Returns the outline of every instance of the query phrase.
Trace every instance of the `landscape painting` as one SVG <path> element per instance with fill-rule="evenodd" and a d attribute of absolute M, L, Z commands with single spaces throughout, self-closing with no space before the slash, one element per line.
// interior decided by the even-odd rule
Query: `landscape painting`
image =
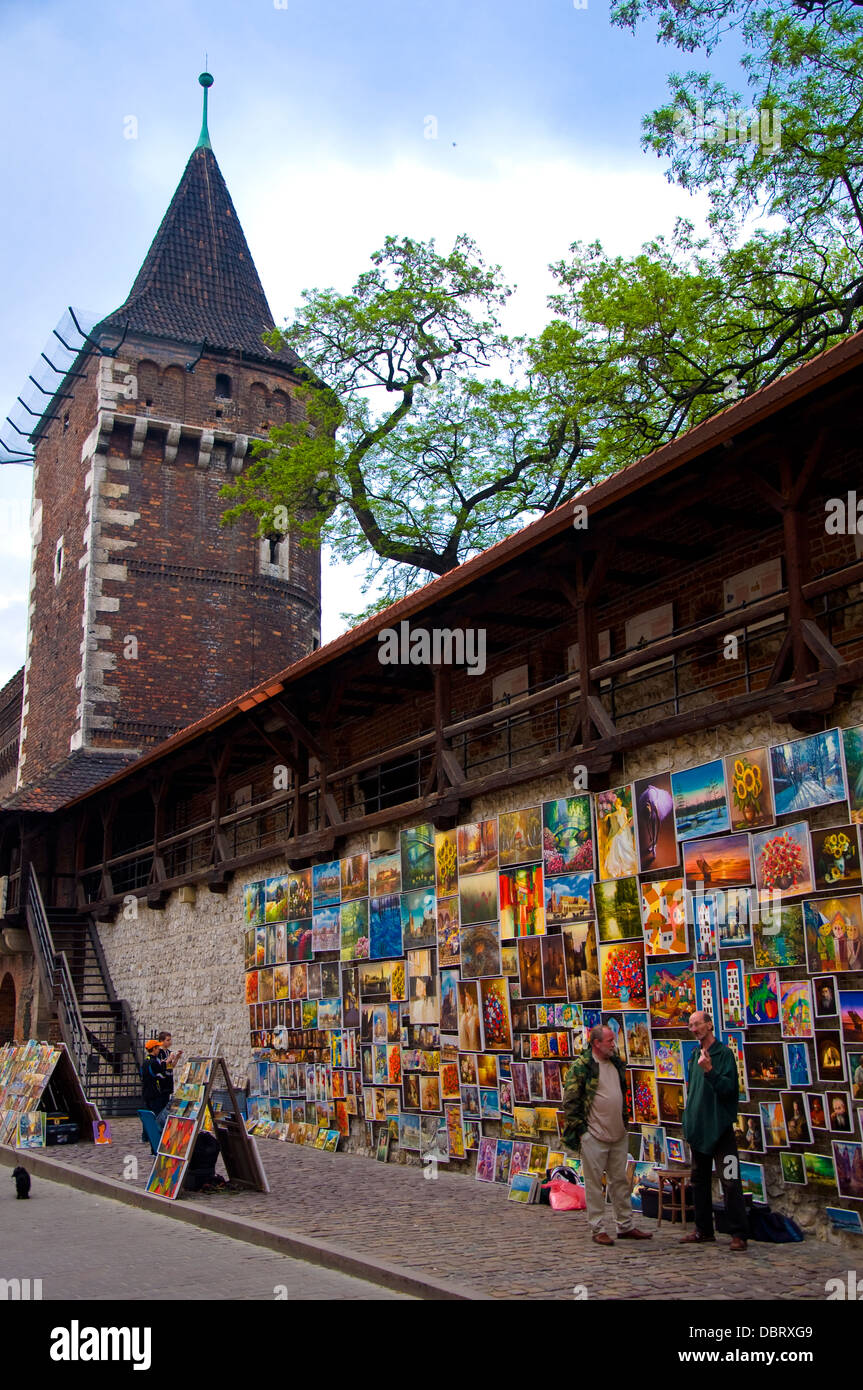
<path fill-rule="evenodd" d="M 671 774 L 676 834 L 679 842 L 730 829 L 730 820 L 722 760 L 715 760 L 687 770 Z"/>

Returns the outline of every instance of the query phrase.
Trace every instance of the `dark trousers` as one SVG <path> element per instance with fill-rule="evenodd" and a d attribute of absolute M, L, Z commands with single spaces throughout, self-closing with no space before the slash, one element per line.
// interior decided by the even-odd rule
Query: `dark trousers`
<path fill-rule="evenodd" d="M 715 1159 L 723 1191 L 730 1235 L 748 1238 L 748 1223 L 742 1187 L 739 1175 L 739 1162 L 733 1128 L 729 1127 L 720 1137 L 712 1153 L 702 1153 L 692 1150 L 692 1182 L 696 1229 L 704 1236 L 713 1236 L 714 1230 L 712 1192 L 712 1170 Z M 734 1176 L 726 1177 L 725 1172 L 730 1172 Z M 733 1165 L 727 1161 L 733 1159 Z"/>

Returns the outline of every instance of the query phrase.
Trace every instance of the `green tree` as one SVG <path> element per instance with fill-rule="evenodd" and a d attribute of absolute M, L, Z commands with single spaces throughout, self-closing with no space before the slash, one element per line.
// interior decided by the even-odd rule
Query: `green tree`
<path fill-rule="evenodd" d="M 510 294 L 497 267 L 487 267 L 473 242 L 461 235 L 448 255 L 439 254 L 432 243 L 390 238 L 348 295 L 329 290 L 306 292 L 302 308 L 289 328 L 269 336 L 273 346 L 289 342 L 309 369 L 299 393 L 303 416 L 273 429 L 266 441 L 255 443 L 251 465 L 222 492 L 230 502 L 225 521 L 251 512 L 263 533 L 296 529 L 310 541 L 327 540 L 341 560 L 370 556 L 368 580 L 383 584 L 381 603 L 392 601 L 427 577 L 442 574 L 522 524 L 526 516 L 546 511 L 573 495 L 586 480 L 579 467 L 581 441 L 577 425 L 561 402 L 531 388 L 520 373 L 521 349 L 500 332 L 498 311 Z M 490 375 L 494 368 L 506 371 L 508 379 Z"/>

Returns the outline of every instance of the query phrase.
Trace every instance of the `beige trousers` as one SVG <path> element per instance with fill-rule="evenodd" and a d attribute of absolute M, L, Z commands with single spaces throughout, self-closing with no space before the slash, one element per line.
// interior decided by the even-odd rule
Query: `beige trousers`
<path fill-rule="evenodd" d="M 588 1221 L 593 1232 L 599 1231 L 603 1227 L 604 1207 L 601 1176 L 606 1173 L 608 1189 L 618 1233 L 631 1229 L 635 1223 L 630 1198 L 630 1183 L 627 1170 L 628 1142 L 626 1136 L 612 1143 L 597 1140 L 588 1132 L 582 1137 L 580 1149 L 585 1185 Z"/>

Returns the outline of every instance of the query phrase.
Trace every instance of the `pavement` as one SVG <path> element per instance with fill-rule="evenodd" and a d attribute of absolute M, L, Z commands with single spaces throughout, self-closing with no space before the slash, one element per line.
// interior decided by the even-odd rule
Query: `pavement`
<path fill-rule="evenodd" d="M 112 1120 L 114 1141 L 110 1148 L 84 1144 L 26 1154 L 36 1193 L 43 1173 L 187 1223 L 210 1225 L 221 1232 L 406 1294 L 438 1299 L 752 1300 L 825 1300 L 827 1279 L 845 1278 L 853 1252 L 815 1239 L 784 1245 L 750 1242 L 747 1253 L 731 1255 L 727 1236 L 706 1247 L 679 1246 L 680 1227 L 638 1218 L 638 1224 L 655 1234 L 650 1242 L 623 1242 L 604 1248 L 592 1243 L 584 1212 L 557 1213 L 544 1206 L 523 1207 L 507 1202 L 507 1188 L 438 1169 L 435 1179 L 419 1166 L 378 1162 L 360 1155 L 326 1152 L 272 1140 L 256 1140 L 272 1191 L 185 1195 L 172 1204 L 143 1192 L 151 1162 L 148 1146 L 141 1144 L 139 1120 Z M 0 1148 L 0 1164 L 20 1161 L 21 1156 Z"/>
<path fill-rule="evenodd" d="M 373 1284 L 194 1226 L 180 1227 L 167 1215 L 135 1208 L 42 1178 L 34 1181 L 30 1200 L 18 1202 L 11 1181 L 0 1189 L 0 1225 L 2 1232 L 0 1279 L 29 1279 L 31 1297 L 40 1279 L 42 1301 L 261 1300 L 398 1300 L 407 1297 Z"/>

